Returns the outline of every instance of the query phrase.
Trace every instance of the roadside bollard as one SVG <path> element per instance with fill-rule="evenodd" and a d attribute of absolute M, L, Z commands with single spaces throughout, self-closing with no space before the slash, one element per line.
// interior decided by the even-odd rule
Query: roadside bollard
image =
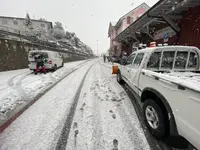
<path fill-rule="evenodd" d="M 112 68 L 112 74 L 117 74 L 118 68 L 118 66 L 113 65 Z"/>

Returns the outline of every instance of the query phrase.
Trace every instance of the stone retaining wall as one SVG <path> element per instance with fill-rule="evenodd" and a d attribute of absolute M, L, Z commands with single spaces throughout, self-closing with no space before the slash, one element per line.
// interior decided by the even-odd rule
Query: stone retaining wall
<path fill-rule="evenodd" d="M 14 41 L 10 40 L 0 39 L 0 71 L 5 71 L 19 69 L 28 68 L 28 53 L 30 50 L 37 49 L 45 49 L 45 47 L 43 47 L 35 45 L 29 43 L 25 43 L 18 41 Z M 85 59 L 87 59 L 73 54 L 69 54 L 63 53 L 64 59 L 65 62 L 81 60 Z"/>

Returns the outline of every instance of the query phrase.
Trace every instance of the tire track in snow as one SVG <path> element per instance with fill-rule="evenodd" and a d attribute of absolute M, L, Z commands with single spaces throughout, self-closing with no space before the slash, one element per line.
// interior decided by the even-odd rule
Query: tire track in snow
<path fill-rule="evenodd" d="M 94 128 L 92 129 L 94 129 L 92 133 L 92 137 L 93 141 L 95 141 L 92 145 L 92 149 L 97 150 L 95 149 L 101 150 L 102 148 L 102 144 L 101 142 L 102 138 L 101 138 L 103 134 L 102 131 L 101 117 L 100 108 L 101 107 L 100 104 L 100 99 L 98 98 L 99 96 L 97 94 L 96 88 L 99 88 L 99 81 L 97 81 L 93 83 L 93 86 L 91 86 L 91 92 L 94 92 L 93 97 L 93 101 L 92 105 L 94 109 L 93 110 L 93 114 L 94 116 L 92 122 Z"/>
<path fill-rule="evenodd" d="M 139 105 L 135 100 L 135 98 L 130 90 L 129 87 L 128 88 L 126 84 L 123 86 L 122 87 L 127 94 L 127 95 L 130 99 L 134 108 L 139 121 L 141 125 L 146 138 L 149 145 L 151 149 L 152 150 L 171 150 L 170 148 L 166 148 L 165 144 L 162 141 L 162 145 L 160 141 L 159 143 L 155 138 L 154 139 L 151 135 L 147 130 L 144 122 L 142 117 L 143 117 L 141 110 L 139 109 Z M 120 108 L 118 108 L 120 117 L 126 122 L 130 122 L 130 121 L 127 117 L 123 118 L 124 114 L 125 116 L 124 110 L 123 110 Z M 106 66 L 102 64 L 102 66 L 103 66 L 108 69 L 110 68 L 111 70 L 111 67 Z M 131 134 L 130 136 L 131 140 L 133 138 Z M 132 129 L 127 129 L 130 130 Z"/>
<path fill-rule="evenodd" d="M 74 72 L 82 67 L 86 64 L 92 60 L 87 60 L 89 61 L 86 61 L 80 65 L 78 65 L 78 67 L 74 69 L 62 77 L 54 83 L 51 85 L 41 93 L 40 93 L 32 100 L 28 103 L 20 110 L 15 114 L 13 115 L 5 121 L 6 122 L 1 123 L 0 128 L 0 134 L 16 119 L 25 111 L 38 100 L 49 91 L 60 82 L 65 78 Z M 12 86 L 12 81 L 10 81 L 10 82 Z M 14 79 L 9 79 L 11 80 L 15 79 L 13 78 Z"/>
<path fill-rule="evenodd" d="M 127 114 L 125 110 L 127 108 L 122 108 L 122 106 L 118 103 L 112 101 L 113 105 L 118 109 L 116 109 L 120 117 L 125 128 L 125 130 L 127 133 L 131 141 L 135 148 L 135 150 L 146 150 L 147 148 L 145 144 L 144 146 L 144 142 L 146 142 L 142 139 L 141 138 L 139 134 L 138 129 L 140 128 L 138 125 L 137 129 L 135 126 L 138 124 L 133 124 L 129 117 L 130 115 Z M 103 70 L 102 68 L 102 72 L 104 73 L 105 78 L 108 76 Z M 118 100 L 123 99 L 123 98 L 120 93 L 120 97 L 117 98 L 120 99 Z M 137 116 L 138 115 L 134 114 L 133 118 L 137 118 Z M 102 64 L 101 65 L 103 66 L 108 68 L 106 69 L 111 68 Z M 112 91 L 114 91 L 113 89 Z"/>
<path fill-rule="evenodd" d="M 93 112 L 91 113 L 95 116 L 92 119 L 93 132 L 92 133 L 92 140 L 95 142 L 93 143 L 92 144 L 92 148 L 90 149 L 94 150 L 98 150 L 96 149 L 100 150 L 105 149 L 102 139 L 103 133 L 102 127 L 101 114 L 101 109 L 100 102 L 101 100 L 99 95 L 98 97 L 98 93 L 100 89 L 100 82 L 99 84 L 100 80 L 98 79 L 99 73 L 98 76 L 96 75 L 97 80 L 92 83 L 90 90 L 92 94 L 93 103 L 92 101 Z M 100 65 L 97 66 L 100 67 Z"/>
<path fill-rule="evenodd" d="M 129 117 L 130 116 L 126 113 L 125 108 L 123 108 L 120 106 L 118 106 L 117 109 L 119 115 L 125 128 L 126 132 L 127 132 L 129 137 L 131 140 L 131 141 L 135 148 L 135 150 L 146 150 L 146 145 L 144 145 L 144 141 L 145 140 L 141 139 L 140 134 L 141 134 L 143 133 L 139 133 L 138 130 L 140 127 L 139 125 L 136 129 L 137 123 L 135 124 L 133 124 Z M 137 117 L 136 115 L 135 117 Z"/>
<path fill-rule="evenodd" d="M 142 146 L 142 139 L 139 140 L 139 143 L 138 140 L 135 138 L 138 137 L 137 133 L 137 129 L 135 128 L 133 123 L 132 123 L 125 110 L 126 109 L 121 107 L 123 106 L 119 105 L 118 106 L 115 104 L 113 105 L 116 105 L 117 110 L 120 117 L 125 127 L 127 134 L 128 132 L 129 137 L 134 145 L 135 145 L 136 149 L 142 149 L 146 148 Z M 151 149 L 153 150 L 162 149 L 159 147 L 158 149 L 158 144 L 156 144 L 156 140 L 152 139 L 154 138 L 149 138 L 149 136 L 147 136 L 145 131 L 146 131 L 145 127 L 143 123 L 140 119 L 138 115 L 137 110 L 134 111 L 136 111 L 136 114 L 134 114 L 136 118 L 138 118 L 139 121 L 142 127 L 142 129 L 144 133 L 148 143 Z M 110 68 L 111 70 L 111 67 L 106 66 L 102 64 L 102 66 L 108 69 Z M 129 98 L 134 100 L 135 98 L 129 96 L 129 94 L 126 95 L 129 97 Z M 123 90 L 126 91 L 127 94 L 127 90 Z M 133 107 L 136 109 L 135 106 Z M 156 149 L 153 148 L 157 147 L 156 148 Z M 104 73 L 106 76 L 105 72 Z"/>
<path fill-rule="evenodd" d="M 90 67 L 85 74 L 78 89 L 76 93 L 72 104 L 70 108 L 69 113 L 65 122 L 60 136 L 55 149 L 58 150 L 65 150 L 66 148 L 66 147 L 68 140 L 70 132 L 71 127 L 73 120 L 77 105 L 80 95 L 85 79 L 89 71 L 92 67 L 94 64 L 90 66 Z"/>
<path fill-rule="evenodd" d="M 11 88 L 16 91 L 18 91 L 16 92 L 20 94 L 18 95 L 22 98 L 21 99 L 20 101 L 24 101 L 23 100 L 28 98 L 28 97 L 22 87 L 21 84 L 23 80 L 24 79 L 31 74 L 33 73 L 24 72 L 26 73 L 19 74 L 15 76 L 10 79 L 9 78 L 8 84 L 10 87 Z M 20 76 L 21 76 L 19 79 L 19 81 L 18 79 L 15 85 L 14 80 L 16 77 Z M 26 74 L 22 76 L 21 77 L 22 74 Z"/>
<path fill-rule="evenodd" d="M 96 94 L 99 91 L 96 84 L 98 84 L 98 80 L 100 77 L 100 71 L 99 67 L 100 67 L 97 63 L 89 72 L 86 78 L 81 92 L 79 101 L 77 105 L 77 107 L 73 121 L 73 125 L 78 123 L 79 127 L 77 131 L 79 132 L 77 136 L 75 138 L 76 132 L 73 128 L 73 131 L 71 126 L 71 128 L 68 141 L 66 148 L 67 149 L 89 149 L 99 149 L 97 150 L 105 149 L 107 149 L 101 146 L 104 145 L 102 141 L 102 128 L 101 121 L 100 110 L 99 103 L 100 105 L 100 100 Z"/>
<path fill-rule="evenodd" d="M 20 82 L 20 80 L 21 80 L 25 77 L 31 74 L 31 73 L 25 72 L 23 73 L 21 73 L 10 78 L 7 82 L 7 83 L 11 88 L 15 86 L 14 81 L 15 78 L 22 75 L 22 74 L 26 74 L 26 75 L 22 76 L 19 80 L 18 82 Z M 27 74 L 25 73 L 29 73 Z"/>
<path fill-rule="evenodd" d="M 159 141 L 154 138 L 147 129 L 145 124 L 142 112 L 142 110 L 139 105 L 135 99 L 134 95 L 130 89 L 130 87 L 126 84 L 122 86 L 126 92 L 131 101 L 132 104 L 136 112 L 138 118 L 140 122 L 143 129 L 145 135 L 150 146 L 151 150 L 159 150 L 157 149 L 164 150 L 172 150 L 172 148 L 164 143 L 163 141 Z"/>

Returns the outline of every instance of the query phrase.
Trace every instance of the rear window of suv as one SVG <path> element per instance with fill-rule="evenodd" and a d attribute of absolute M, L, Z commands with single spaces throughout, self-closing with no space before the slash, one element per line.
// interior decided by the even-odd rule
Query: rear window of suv
<path fill-rule="evenodd" d="M 195 69 L 197 67 L 198 55 L 194 52 L 190 52 L 189 57 L 187 68 L 188 69 Z"/>
<path fill-rule="evenodd" d="M 198 62 L 198 53 L 197 55 L 196 51 L 190 50 L 186 50 L 181 49 L 181 50 L 168 50 L 162 51 L 164 52 L 159 51 L 152 53 L 147 64 L 147 68 L 151 69 L 164 70 L 169 70 L 173 69 L 184 70 L 186 69 L 191 70 L 191 69 L 193 70 L 197 68 Z"/>
<path fill-rule="evenodd" d="M 178 51 L 176 55 L 175 64 L 174 68 L 177 69 L 185 69 L 186 67 L 188 56 L 188 51 Z"/>
<path fill-rule="evenodd" d="M 175 51 L 164 51 L 163 53 L 161 67 L 163 69 L 172 69 L 174 60 Z"/>
<path fill-rule="evenodd" d="M 147 65 L 148 68 L 155 69 L 159 69 L 160 62 L 161 56 L 161 52 L 154 52 L 151 56 Z"/>

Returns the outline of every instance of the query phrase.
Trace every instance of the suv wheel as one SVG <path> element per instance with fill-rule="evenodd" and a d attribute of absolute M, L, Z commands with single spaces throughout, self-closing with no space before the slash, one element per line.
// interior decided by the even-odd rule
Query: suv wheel
<path fill-rule="evenodd" d="M 165 117 L 163 109 L 153 100 L 151 99 L 147 99 L 144 103 L 143 108 L 143 112 L 145 120 L 147 127 L 153 136 L 158 139 L 164 139 L 167 135 L 167 127 L 168 123 L 166 118 Z"/>
<path fill-rule="evenodd" d="M 58 70 L 57 69 L 57 65 L 55 64 L 53 68 L 54 71 Z"/>
<path fill-rule="evenodd" d="M 116 78 L 117 76 L 117 81 L 119 84 L 123 84 L 124 82 L 121 76 L 120 70 L 119 72 L 118 70 L 117 74 Z"/>

